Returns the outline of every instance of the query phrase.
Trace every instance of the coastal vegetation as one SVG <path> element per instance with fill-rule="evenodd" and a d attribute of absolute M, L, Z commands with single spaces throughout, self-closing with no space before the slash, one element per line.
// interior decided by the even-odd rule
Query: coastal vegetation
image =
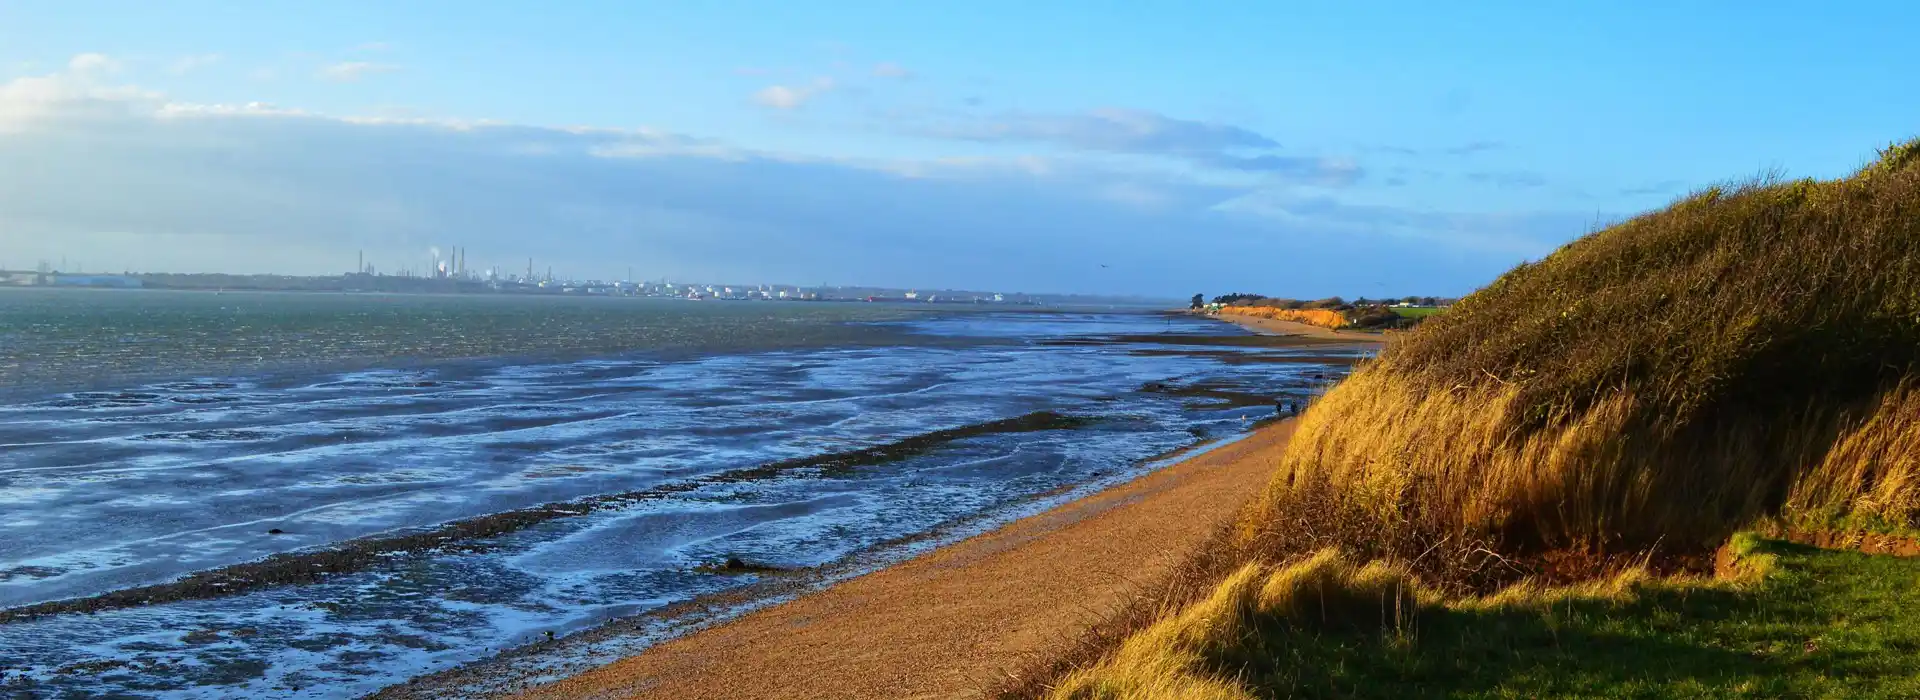
<path fill-rule="evenodd" d="M 1467 696 L 1914 694 L 1912 674 L 1893 670 L 1919 648 L 1910 584 L 1919 564 L 1759 541 L 1736 532 L 1757 528 L 1787 536 L 1910 535 L 1920 526 L 1920 141 L 1893 146 L 1852 176 L 1830 181 L 1767 179 L 1706 189 L 1568 244 L 1545 259 L 1519 267 L 1421 325 L 1317 401 L 1300 421 L 1266 492 L 1206 556 L 1219 585 L 1198 591 L 1055 688 L 1060 697 L 1254 697 L 1407 693 L 1435 682 Z"/>
<path fill-rule="evenodd" d="M 1394 307 L 1391 312 L 1405 317 L 1414 318 L 1421 318 L 1442 313 L 1444 309 L 1437 307 Z"/>
<path fill-rule="evenodd" d="M 1301 323 L 1338 330 L 1406 330 L 1418 325 L 1428 317 L 1442 312 L 1451 301 L 1435 297 L 1409 297 L 1381 300 L 1360 299 L 1350 302 L 1338 297 L 1310 301 L 1264 297 L 1257 295 L 1236 293 L 1215 298 L 1220 313 Z"/>
<path fill-rule="evenodd" d="M 1920 561 L 1818 549 L 1741 535 L 1728 546 L 1722 577 L 1650 578 L 1639 568 L 1569 587 L 1512 587 L 1490 596 L 1451 597 L 1428 587 L 1402 567 L 1376 561 L 1364 565 L 1328 550 L 1286 567 L 1248 565 L 1233 573 L 1203 600 L 1137 634 L 1101 663 L 1070 675 L 1053 690 L 1051 698 L 1089 698 L 1440 697 L 1912 697 L 1920 693 L 1920 677 L 1911 673 L 1910 656 L 1920 645 L 1920 590 L 1909 584 L 1920 572 Z"/>

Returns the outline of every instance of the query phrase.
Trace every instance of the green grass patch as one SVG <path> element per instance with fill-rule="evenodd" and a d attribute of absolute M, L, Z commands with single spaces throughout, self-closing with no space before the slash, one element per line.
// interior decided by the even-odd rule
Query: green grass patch
<path fill-rule="evenodd" d="M 1437 315 L 1444 313 L 1446 309 L 1439 307 L 1393 307 L 1392 310 L 1395 314 L 1409 318 L 1424 318 Z"/>
<path fill-rule="evenodd" d="M 1254 697 L 1436 697 L 1502 698 L 1561 697 L 1629 698 L 1920 697 L 1920 560 L 1817 549 L 1782 542 L 1749 540 L 1750 557 L 1772 557 L 1771 572 L 1745 585 L 1648 583 L 1619 598 L 1568 599 L 1503 606 L 1444 606 L 1426 609 L 1395 629 L 1374 634 L 1334 634 L 1278 620 L 1259 626 L 1245 645 L 1232 645 L 1210 660 L 1214 669 L 1244 668 L 1243 682 Z"/>

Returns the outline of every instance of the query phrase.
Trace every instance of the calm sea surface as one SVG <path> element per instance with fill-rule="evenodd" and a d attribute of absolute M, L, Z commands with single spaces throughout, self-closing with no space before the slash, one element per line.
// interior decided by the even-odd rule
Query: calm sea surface
<path fill-rule="evenodd" d="M 729 557 L 797 569 L 886 561 L 1152 469 L 1152 457 L 1211 438 L 1235 436 L 1273 407 L 1219 400 L 1222 391 L 1274 396 L 1307 394 L 1332 368 L 1307 362 L 1271 362 L 1295 350 L 1191 347 L 1126 336 L 1241 333 L 1215 321 L 1142 314 L 828 304 L 522 298 L 0 290 L 0 595 L 0 609 L 103 595 L 274 556 L 331 551 L 345 543 L 536 506 L 652 489 L 666 495 L 556 518 L 469 546 L 402 551 L 315 583 L 277 585 L 193 599 L 0 623 L 0 692 L 52 697 L 331 697 L 358 694 L 527 644 L 604 625 L 757 579 L 701 568 Z M 762 465 L 882 445 L 1042 411 L 1088 418 L 1083 427 L 943 437 L 894 461 L 850 467 L 754 471 Z M 576 667 L 642 649 L 653 638 L 640 633 L 568 658 Z M 1211 396 L 1166 389 L 1205 387 Z"/>
<path fill-rule="evenodd" d="M 708 352 L 886 343 L 900 335 L 894 328 L 857 323 L 925 317 L 929 308 L 849 303 L 757 303 L 567 297 L 230 293 L 0 288 L 0 377 L 11 389 L 100 385 L 119 378 L 349 367 L 463 358 L 563 359 L 644 350 L 654 352 Z"/>

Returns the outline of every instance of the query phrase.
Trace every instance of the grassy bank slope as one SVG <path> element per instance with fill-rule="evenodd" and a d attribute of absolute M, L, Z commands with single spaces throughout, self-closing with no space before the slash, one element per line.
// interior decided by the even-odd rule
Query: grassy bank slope
<path fill-rule="evenodd" d="M 1725 579 L 1654 580 L 1631 574 L 1577 587 L 1509 590 L 1497 596 L 1445 600 L 1398 568 L 1376 563 L 1362 567 L 1329 552 L 1288 567 L 1249 566 L 1229 578 L 1211 597 L 1135 636 L 1114 656 L 1063 681 L 1053 698 L 1215 698 L 1316 697 L 1385 698 L 1436 697 L 1920 697 L 1920 675 L 1910 665 L 1920 637 L 1920 561 L 1825 550 L 1742 537 L 1730 549 L 1747 571 Z"/>
<path fill-rule="evenodd" d="M 1315 403 L 1301 420 L 1266 491 L 1212 556 L 1245 563 L 1207 596 L 1143 629 L 1058 689 L 1061 697 L 1281 697 L 1455 693 L 1469 696 L 1920 695 L 1910 660 L 1919 646 L 1915 562 L 1771 545 L 1785 572 L 1763 583 L 1657 578 L 1679 570 L 1704 574 L 1733 532 L 1758 526 L 1804 532 L 1913 532 L 1920 523 L 1920 141 L 1888 149 L 1856 175 L 1833 181 L 1770 181 L 1708 190 L 1572 242 L 1538 263 L 1523 265 L 1410 332 Z"/>
<path fill-rule="evenodd" d="M 1843 180 L 1774 182 L 1713 189 L 1570 243 L 1539 263 L 1523 265 L 1429 321 L 1318 402 L 1304 419 L 1260 508 L 1242 520 L 1242 536 L 1264 560 L 1282 560 L 1332 545 L 1408 561 L 1427 579 L 1477 588 L 1557 568 L 1582 569 L 1618 554 L 1702 554 L 1758 519 L 1777 515 L 1804 526 L 1906 529 L 1920 516 L 1920 393 L 1914 385 L 1920 363 L 1920 144 L 1909 144 Z"/>

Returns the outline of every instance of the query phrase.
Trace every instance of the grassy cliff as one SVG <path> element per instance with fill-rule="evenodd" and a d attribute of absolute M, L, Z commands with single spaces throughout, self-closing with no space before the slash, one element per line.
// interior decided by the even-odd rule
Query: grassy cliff
<path fill-rule="evenodd" d="M 1318 401 L 1301 419 L 1268 488 L 1211 558 L 1241 563 L 1209 569 L 1226 580 L 1138 631 L 1095 663 L 1051 684 L 1054 697 L 1154 697 L 1403 696 L 1421 688 L 1478 697 L 1910 693 L 1916 689 L 1905 669 L 1920 627 L 1910 578 L 1919 564 L 1790 548 L 1787 571 L 1728 578 L 1729 564 L 1776 544 L 1728 540 L 1744 528 L 1911 533 L 1920 528 L 1920 141 L 1896 146 L 1851 177 L 1715 187 L 1572 242 L 1539 262 L 1521 266 L 1412 331 Z M 1850 652 L 1812 659 L 1835 644 L 1820 629 L 1852 634 Z"/>
<path fill-rule="evenodd" d="M 1350 322 L 1347 316 L 1339 310 L 1321 308 L 1305 309 L 1290 309 L 1267 306 L 1243 305 L 1245 306 L 1228 306 L 1221 309 L 1221 313 L 1301 323 L 1333 329 L 1339 329 L 1347 326 Z"/>
<path fill-rule="evenodd" d="M 1519 267 L 1411 333 L 1318 402 L 1303 420 L 1264 499 L 1243 521 L 1240 536 L 1266 558 L 1282 559 L 1332 545 L 1412 561 L 1421 574 L 1449 583 L 1473 584 L 1648 552 L 1683 556 L 1711 551 L 1737 529 L 1774 516 L 1803 527 L 1907 528 L 1920 516 L 1920 184 L 1920 143 L 1891 148 L 1857 175 L 1836 181 L 1767 182 L 1709 190 L 1570 243 L 1540 262 Z"/>

